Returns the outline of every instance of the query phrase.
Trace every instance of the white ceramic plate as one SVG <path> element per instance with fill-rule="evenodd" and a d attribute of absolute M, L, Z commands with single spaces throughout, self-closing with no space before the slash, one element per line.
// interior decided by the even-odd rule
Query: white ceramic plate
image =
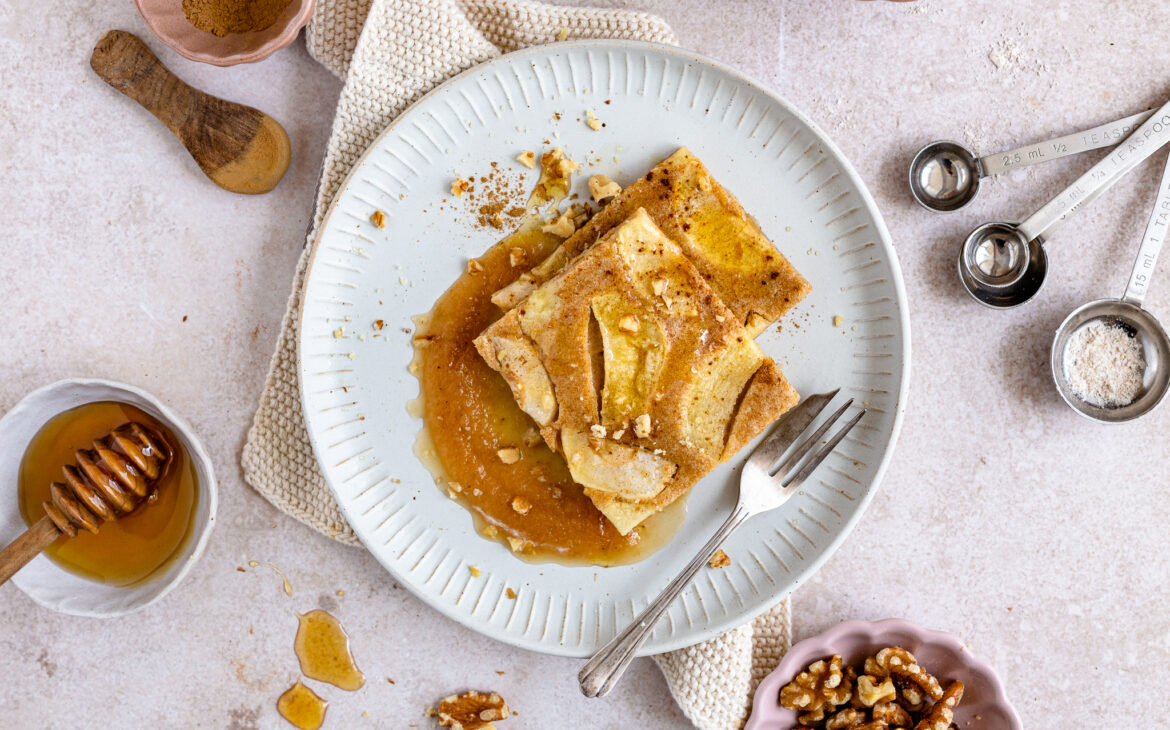
<path fill-rule="evenodd" d="M 813 294 L 759 341 L 802 394 L 840 387 L 871 409 L 863 423 L 781 512 L 749 522 L 725 547 L 733 563 L 722 570 L 706 570 L 672 607 L 643 649 L 646 654 L 687 646 L 740 624 L 779 601 L 816 570 L 861 516 L 882 475 L 897 434 L 906 392 L 910 340 L 904 290 L 888 233 L 866 188 L 837 149 L 807 118 L 767 90 L 715 62 L 671 48 L 633 42 L 581 41 L 553 44 L 510 54 L 465 72 L 429 94 L 400 117 L 373 143 L 338 193 L 322 227 L 305 287 L 299 346 L 300 384 L 309 434 L 323 472 L 352 527 L 370 551 L 398 580 L 431 606 L 476 631 L 524 648 L 575 657 L 592 653 L 643 608 L 705 541 L 734 505 L 733 462 L 697 484 L 688 501 L 688 519 L 671 545 L 641 563 L 608 569 L 525 563 L 475 533 L 469 513 L 442 493 L 411 450 L 421 423 L 407 412 L 407 402 L 418 394 L 418 382 L 409 372 L 411 315 L 427 312 L 473 257 L 494 244 L 499 233 L 476 227 L 450 198 L 454 178 L 487 172 L 492 162 L 516 166 L 530 187 L 537 177 L 511 161 L 522 150 L 540 150 L 546 138 L 574 159 L 594 162 L 577 183 L 600 171 L 624 184 L 684 144 L 709 166 L 813 285 Z M 595 133 L 583 121 L 591 109 L 607 126 Z M 368 222 L 375 209 L 387 213 L 384 231 Z M 369 338 L 375 318 L 386 322 L 381 338 Z"/>

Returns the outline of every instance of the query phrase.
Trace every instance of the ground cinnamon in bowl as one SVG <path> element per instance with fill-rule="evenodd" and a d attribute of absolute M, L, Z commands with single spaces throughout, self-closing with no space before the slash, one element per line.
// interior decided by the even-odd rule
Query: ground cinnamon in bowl
<path fill-rule="evenodd" d="M 183 10 L 186 17 L 195 27 L 220 37 L 233 33 L 245 33 L 263 30 L 273 25 L 292 0 L 183 0 Z"/>

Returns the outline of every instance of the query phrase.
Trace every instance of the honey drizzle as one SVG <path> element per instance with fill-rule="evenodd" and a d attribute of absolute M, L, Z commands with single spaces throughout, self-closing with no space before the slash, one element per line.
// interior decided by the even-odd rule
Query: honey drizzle
<path fill-rule="evenodd" d="M 302 673 L 309 678 L 328 683 L 348 691 L 355 691 L 364 685 L 364 675 L 357 666 L 351 653 L 348 635 L 334 616 L 319 608 L 298 616 L 299 624 L 294 643 L 294 651 L 299 660 Z"/>
<path fill-rule="evenodd" d="M 277 702 L 277 710 L 282 717 L 299 730 L 318 730 L 323 724 L 329 702 L 321 698 L 311 689 L 298 680 L 295 684 L 281 695 Z"/>
<path fill-rule="evenodd" d="M 272 564 L 265 562 L 250 560 L 248 563 L 249 566 L 254 568 L 260 566 L 265 567 L 275 572 L 282 580 L 282 589 L 287 596 L 293 597 L 293 589 L 289 580 L 281 570 Z"/>

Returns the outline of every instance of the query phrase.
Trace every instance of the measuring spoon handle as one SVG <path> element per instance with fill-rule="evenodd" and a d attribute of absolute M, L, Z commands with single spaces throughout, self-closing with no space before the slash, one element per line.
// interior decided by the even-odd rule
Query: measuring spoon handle
<path fill-rule="evenodd" d="M 1144 233 L 1129 281 L 1122 299 L 1135 305 L 1141 307 L 1148 290 L 1149 283 L 1154 270 L 1167 232 L 1170 228 L 1170 158 L 1168 158 L 1159 186 L 1159 192 Z"/>
<path fill-rule="evenodd" d="M 1019 229 L 1028 241 L 1049 235 L 1075 212 L 1086 205 L 1110 187 L 1118 180 L 1170 140 L 1170 101 L 1159 108 L 1136 130 L 1116 146 L 1112 151 L 1064 190 L 1020 224 Z"/>
<path fill-rule="evenodd" d="M 981 177 L 995 175 L 1005 171 L 1053 160 L 1087 151 L 1115 145 L 1153 114 L 1155 110 L 1146 110 L 1093 128 L 1010 150 L 983 156 L 978 161 Z"/>

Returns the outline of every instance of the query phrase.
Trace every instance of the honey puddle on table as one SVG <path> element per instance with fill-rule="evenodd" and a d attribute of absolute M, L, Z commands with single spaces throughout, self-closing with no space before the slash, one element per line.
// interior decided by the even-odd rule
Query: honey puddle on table
<path fill-rule="evenodd" d="M 292 687 L 281 695 L 277 703 L 278 713 L 291 724 L 300 730 L 318 730 L 323 724 L 328 703 L 300 681 L 299 679 Z"/>
<path fill-rule="evenodd" d="M 299 624 L 294 643 L 294 650 L 300 664 L 301 671 L 306 677 L 331 684 L 347 691 L 355 691 L 364 685 L 365 679 L 355 662 L 350 649 L 348 635 L 334 616 L 319 608 L 298 616 Z"/>
<path fill-rule="evenodd" d="M 305 677 L 330 684 L 347 691 L 355 691 L 364 686 L 365 677 L 356 664 L 351 651 L 348 635 L 335 617 L 324 610 L 315 609 L 298 615 L 298 628 L 294 641 L 294 652 L 298 659 L 301 672 Z M 301 730 L 315 730 L 322 726 L 328 703 L 299 680 L 279 697 L 277 704 L 278 712 L 291 724 Z"/>

